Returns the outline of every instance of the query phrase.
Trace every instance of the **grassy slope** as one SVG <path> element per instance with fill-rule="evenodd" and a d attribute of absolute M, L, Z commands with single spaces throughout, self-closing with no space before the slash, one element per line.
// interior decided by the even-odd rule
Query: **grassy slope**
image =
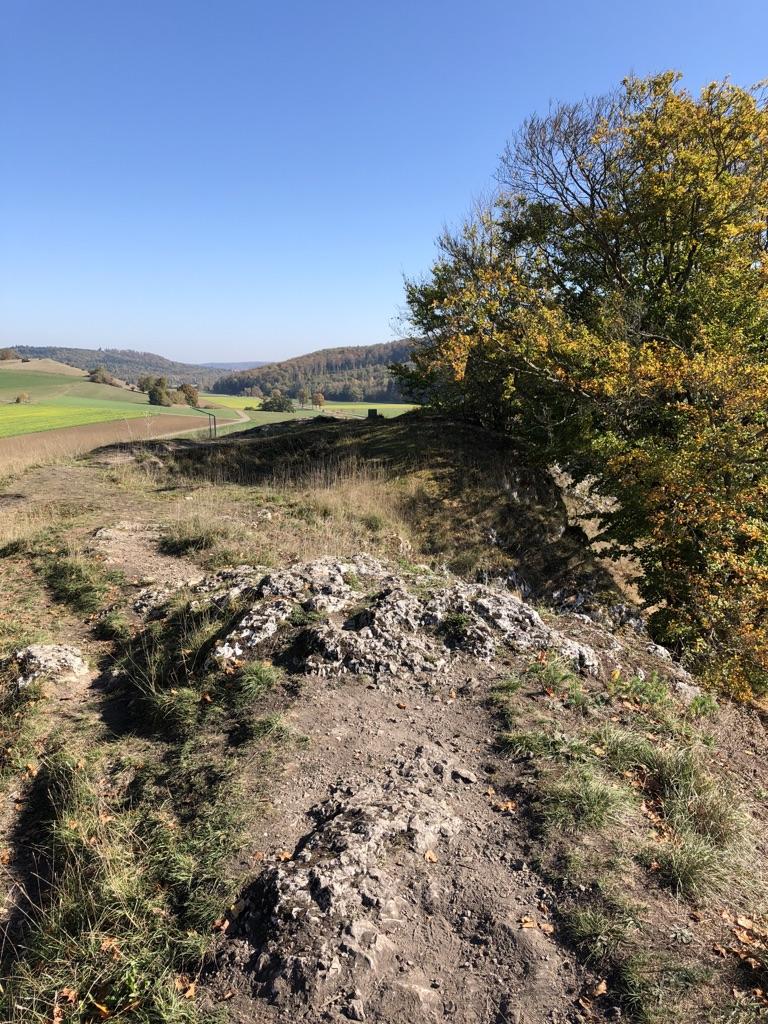
<path fill-rule="evenodd" d="M 147 628 L 128 647 L 130 672 L 121 689 L 89 690 L 84 706 L 31 694 L 20 707 L 12 690 L 0 712 L 7 790 L 21 793 L 11 842 L 28 837 L 54 884 L 38 894 L 20 946 L 6 945 L 0 1017 L 15 1024 L 87 1024 L 112 1017 L 148 1024 L 200 1024 L 213 1018 L 194 1001 L 197 971 L 238 885 L 229 872 L 255 871 L 247 840 L 263 833 L 260 809 L 269 793 L 270 760 L 293 741 L 275 714 L 290 708 L 290 693 L 270 666 L 253 665 L 236 677 L 212 678 L 200 673 L 209 641 L 232 610 L 177 605 L 167 622 Z M 558 893 L 551 926 L 565 951 L 592 966 L 595 986 L 578 999 L 580 1020 L 604 1021 L 603 1005 L 621 1004 L 621 1019 L 640 1024 L 759 1024 L 766 1006 L 750 993 L 766 989 L 765 946 L 759 940 L 763 902 L 729 844 L 754 814 L 750 828 L 764 836 L 765 742 L 759 719 L 708 699 L 689 709 L 654 675 L 586 679 L 529 653 L 506 667 L 489 700 L 501 731 L 497 750 L 488 749 L 500 814 L 514 814 L 529 833 L 525 847 L 510 849 L 510 861 L 526 858 Z M 165 549 L 190 553 L 208 568 L 245 562 L 282 566 L 296 558 L 361 551 L 458 567 L 468 575 L 519 550 L 526 575 L 560 585 L 589 557 L 562 532 L 562 512 L 551 484 L 521 470 L 503 440 L 422 415 L 384 423 L 306 423 L 217 445 L 163 444 L 156 458 L 116 468 L 80 465 L 40 477 L 37 503 L 0 509 L 0 621 L 5 622 L 0 654 L 36 639 L 76 641 L 103 670 L 122 652 L 117 633 L 143 629 L 131 610 L 139 580 L 116 585 L 94 551 L 82 554 L 97 528 L 127 516 L 160 525 Z M 90 618 L 90 597 L 113 609 L 108 642 L 103 625 Z M 270 511 L 267 528 L 254 529 L 254 508 Z M 242 849 L 242 856 L 222 864 L 222 851 Z M 163 713 L 157 721 L 146 714 L 152 698 Z M 53 498 L 77 491 L 78 503 Z M 222 1021 L 241 1019 L 223 1007 Z"/>
<path fill-rule="evenodd" d="M 68 372 L 54 373 L 47 370 L 52 364 L 46 360 L 46 370 L 13 367 L 5 368 L 0 364 L 0 438 L 65 427 L 161 414 L 189 414 L 189 408 L 180 406 L 167 408 L 149 405 L 145 394 L 111 386 L 91 383 L 85 377 Z M 29 403 L 15 404 L 15 397 L 21 393 L 30 395 Z M 230 414 L 224 410 L 221 418 L 228 419 Z"/>

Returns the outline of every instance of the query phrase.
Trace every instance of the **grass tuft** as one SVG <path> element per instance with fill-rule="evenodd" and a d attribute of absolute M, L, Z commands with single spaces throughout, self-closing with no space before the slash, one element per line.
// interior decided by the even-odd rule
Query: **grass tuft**
<path fill-rule="evenodd" d="M 539 814 L 546 829 L 559 828 L 565 831 L 590 830 L 599 830 L 620 820 L 622 810 L 627 804 L 627 795 L 585 765 L 565 773 L 563 777 L 545 782 L 542 786 L 539 802 Z"/>

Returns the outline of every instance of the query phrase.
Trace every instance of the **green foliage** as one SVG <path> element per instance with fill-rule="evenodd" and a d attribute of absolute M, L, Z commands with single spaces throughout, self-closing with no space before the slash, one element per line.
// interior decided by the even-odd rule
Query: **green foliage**
<path fill-rule="evenodd" d="M 267 412 L 294 412 L 293 402 L 278 389 L 274 389 L 269 397 L 264 399 L 261 404 L 261 410 Z"/>
<path fill-rule="evenodd" d="M 146 388 L 148 399 L 150 405 L 170 407 L 172 402 L 168 387 L 167 379 L 164 377 L 153 378 L 148 384 Z"/>
<path fill-rule="evenodd" d="M 199 390 L 190 383 L 183 383 L 172 394 L 174 404 L 186 404 L 195 408 L 199 407 Z"/>
<path fill-rule="evenodd" d="M 111 385 L 115 384 L 114 378 L 103 365 L 99 365 L 89 371 L 88 378 L 92 383 Z"/>
<path fill-rule="evenodd" d="M 656 609 L 651 620 L 656 637 L 683 652 L 690 663 L 739 696 L 768 691 L 768 349 L 768 280 L 765 239 L 768 210 L 768 106 L 764 93 L 723 82 L 707 85 L 696 98 L 680 87 L 678 74 L 668 73 L 642 80 L 631 78 L 609 96 L 554 108 L 547 116 L 529 118 L 510 144 L 501 163 L 499 195 L 456 234 L 444 236 L 429 279 L 405 287 L 411 322 L 424 341 L 395 373 L 404 388 L 440 408 L 510 434 L 533 463 L 557 462 L 605 499 L 601 534 L 615 556 L 630 550 L 643 567 L 643 595 Z"/>

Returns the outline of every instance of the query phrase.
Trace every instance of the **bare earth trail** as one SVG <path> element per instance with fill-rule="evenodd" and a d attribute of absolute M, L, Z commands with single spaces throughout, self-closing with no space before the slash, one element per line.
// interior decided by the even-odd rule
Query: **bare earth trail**
<path fill-rule="evenodd" d="M 258 912 L 266 896 L 259 881 L 243 893 L 246 909 L 235 928 L 236 937 L 223 947 L 208 997 L 214 1005 L 224 1001 L 234 1022 L 365 1019 L 402 1024 L 418 1021 L 492 1022 L 518 1024 L 569 1020 L 585 976 L 548 936 L 550 891 L 527 865 L 525 836 L 504 793 L 497 792 L 499 762 L 492 745 L 493 723 L 482 703 L 489 680 L 468 679 L 461 669 L 434 683 L 405 678 L 377 687 L 356 677 L 310 680 L 287 721 L 311 739 L 306 749 L 285 766 L 259 840 L 266 860 L 278 863 L 289 854 L 299 873 L 311 864 L 348 854 L 351 893 L 337 893 L 332 914 L 339 938 L 323 929 L 321 941 L 299 932 L 292 947 L 287 926 L 266 955 Z M 338 815 L 350 818 L 339 844 L 329 833 Z M 363 880 L 351 868 L 364 865 Z M 527 920 L 545 927 L 522 927 Z M 294 903 L 304 909 L 300 893 Z M 382 832 L 371 841 L 367 832 Z"/>
<path fill-rule="evenodd" d="M 203 493 L 194 479 L 156 471 L 164 451 L 135 460 L 124 450 L 107 450 L 77 463 L 31 470 L 0 494 L 0 506 L 23 512 L 46 506 L 78 506 L 66 536 L 79 550 L 125 580 L 112 595 L 136 634 L 165 622 L 164 600 L 179 591 L 189 608 L 217 615 L 201 674 L 186 677 L 201 714 L 220 714 L 229 681 L 248 665 L 268 665 L 277 681 L 254 699 L 257 718 L 279 737 L 267 763 L 258 744 L 236 755 L 248 820 L 242 842 L 232 843 L 230 861 L 237 894 L 211 923 L 215 941 L 191 988 L 201 1019 L 236 1024 L 343 1024 L 349 1020 L 381 1024 L 581 1024 L 621 1019 L 662 1020 L 629 1015 L 610 966 L 579 956 L 563 925 L 569 901 L 603 899 L 599 885 L 558 874 L 557 855 L 543 857 L 536 793 L 585 771 L 605 774 L 602 793 L 635 786 L 617 820 L 624 831 L 566 833 L 566 853 L 614 866 L 614 883 L 630 901 L 649 900 L 630 935 L 652 936 L 654 958 L 719 969 L 738 904 L 687 904 L 659 884 L 640 858 L 615 847 L 629 836 L 639 849 L 662 824 L 655 794 L 643 796 L 644 772 L 611 772 L 600 728 L 631 730 L 654 749 L 667 750 L 669 730 L 696 744 L 700 726 L 685 710 L 702 695 L 691 679 L 626 613 L 612 619 L 535 609 L 498 581 L 482 583 L 381 553 L 320 554 L 239 565 L 169 555 L 161 549 L 162 531 Z M 78 644 L 92 668 L 76 680 L 46 684 L 41 742 L 53 739 L 74 749 L 103 745 L 110 759 L 127 759 L 168 741 L 142 729 L 132 692 L 112 671 L 114 648 L 96 638 L 95 619 L 67 612 L 51 622 L 52 641 Z M 747 791 L 768 754 L 768 737 L 761 717 L 726 707 L 706 723 L 706 761 Z M 18 907 L 19 889 L 34 872 L 23 851 L 35 842 L 35 822 L 25 807 L 34 774 L 12 785 L 5 798 L 0 845 L 11 853 L 2 870 L 9 889 L 4 915 Z M 225 523 L 237 513 L 253 541 L 296 521 L 296 507 L 255 488 L 229 506 L 222 487 L 213 508 Z M 609 686 L 621 677 L 664 689 L 664 724 L 631 694 L 615 696 Z M 190 742 L 213 773 L 222 766 L 222 750 L 199 733 Z M 535 673 L 554 659 L 569 669 L 567 689 L 559 691 Z M 502 729 L 543 744 L 538 753 L 518 753 L 498 742 Z M 763 858 L 764 806 L 753 800 L 758 842 L 751 855 L 756 864 Z M 726 991 L 746 983 L 729 973 Z M 185 642 L 173 654 L 186 659 Z"/>

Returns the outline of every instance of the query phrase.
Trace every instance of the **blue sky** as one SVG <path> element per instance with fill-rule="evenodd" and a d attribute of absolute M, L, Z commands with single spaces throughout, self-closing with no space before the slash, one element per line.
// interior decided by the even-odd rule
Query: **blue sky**
<path fill-rule="evenodd" d="M 609 89 L 630 71 L 643 74 L 671 67 L 682 69 L 691 88 L 727 74 L 743 85 L 768 76 L 765 48 L 768 12 L 765 0 L 714 3 L 709 0 L 538 0 L 528 3 L 493 0 L 377 0 L 263 3 L 241 0 L 0 0 L 0 344 L 50 344 L 144 348 L 189 361 L 280 358 L 334 344 L 365 344 L 389 339 L 402 298 L 402 275 L 418 275 L 430 265 L 434 238 L 445 223 L 455 223 L 490 184 L 504 141 L 527 113 L 545 109 L 550 99 L 571 99 Z"/>

